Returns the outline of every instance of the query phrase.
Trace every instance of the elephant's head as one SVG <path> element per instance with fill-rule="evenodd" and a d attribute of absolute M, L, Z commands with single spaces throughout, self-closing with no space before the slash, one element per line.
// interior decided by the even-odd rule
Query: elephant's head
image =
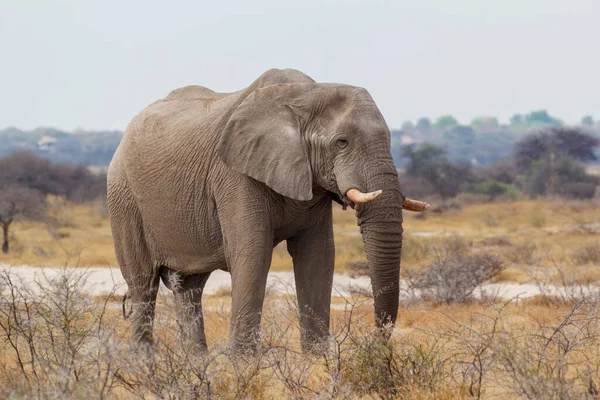
<path fill-rule="evenodd" d="M 390 152 L 390 132 L 384 119 L 368 92 L 364 89 L 347 85 L 303 83 L 288 83 L 264 87 L 254 91 L 235 110 L 227 122 L 218 149 L 220 156 L 227 165 L 266 184 L 276 192 L 299 201 L 312 200 L 314 189 L 319 187 L 334 194 L 345 203 L 356 208 L 358 220 L 361 229 L 373 287 L 376 321 L 379 327 L 395 322 L 398 310 L 400 261 L 402 244 L 403 207 L 416 210 L 424 207 L 425 203 L 406 201 L 400 189 L 397 172 Z"/>

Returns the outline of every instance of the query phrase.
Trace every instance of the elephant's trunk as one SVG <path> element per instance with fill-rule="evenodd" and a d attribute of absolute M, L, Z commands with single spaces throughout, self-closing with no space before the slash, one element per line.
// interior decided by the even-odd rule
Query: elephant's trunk
<path fill-rule="evenodd" d="M 403 229 L 402 224 L 403 220 L 402 211 L 404 199 L 401 192 L 396 169 L 391 157 L 376 161 L 371 168 L 367 167 L 367 171 L 377 171 L 366 179 L 366 189 L 371 192 L 382 189 L 383 193 L 378 198 L 367 204 L 357 206 L 358 223 L 361 228 L 362 235 L 371 278 L 374 298 L 375 316 L 377 326 L 381 328 L 395 323 L 397 316 L 399 300 L 399 289 L 400 267 Z M 387 333 L 391 333 L 390 329 Z"/>

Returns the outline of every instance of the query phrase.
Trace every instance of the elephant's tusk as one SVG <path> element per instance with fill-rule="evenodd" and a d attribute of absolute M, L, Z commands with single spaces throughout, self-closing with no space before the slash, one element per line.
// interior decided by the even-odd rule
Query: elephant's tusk
<path fill-rule="evenodd" d="M 353 203 L 360 204 L 367 203 L 373 200 L 382 194 L 382 190 L 378 190 L 373 192 L 363 193 L 357 189 L 351 189 L 345 194 Z M 429 203 L 411 199 L 406 197 L 403 204 L 403 209 L 410 211 L 421 212 L 428 210 L 430 207 Z"/>
<path fill-rule="evenodd" d="M 430 204 L 426 202 L 419 201 L 408 198 L 405 198 L 403 205 L 403 209 L 410 211 L 422 212 L 429 209 L 430 208 Z"/>
<path fill-rule="evenodd" d="M 367 203 L 370 202 L 379 196 L 382 192 L 382 190 L 378 190 L 373 192 L 363 193 L 357 189 L 350 189 L 345 195 L 353 202 L 357 204 Z"/>

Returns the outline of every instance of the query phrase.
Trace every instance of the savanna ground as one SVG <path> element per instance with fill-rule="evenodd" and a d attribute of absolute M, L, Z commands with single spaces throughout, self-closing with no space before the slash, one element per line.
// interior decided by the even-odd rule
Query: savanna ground
<path fill-rule="evenodd" d="M 233 356 L 226 347 L 230 300 L 227 291 L 205 298 L 205 324 L 210 351 L 208 355 L 197 355 L 187 346 L 179 346 L 171 297 L 160 296 L 156 324 L 157 350 L 152 363 L 128 349 L 128 321 L 123 321 L 118 296 L 90 297 L 80 291 L 85 274 L 67 272 L 52 282 L 40 282 L 37 287 L 21 287 L 18 278 L 5 271 L 0 278 L 0 397 L 26 398 L 402 398 L 411 399 L 488 398 L 572 399 L 597 398 L 600 372 L 600 297 L 594 288 L 600 279 L 600 203 L 545 200 L 476 204 L 463 197 L 462 206 L 424 215 L 405 213 L 403 259 L 403 277 L 409 280 L 432 265 L 457 255 L 493 255 L 503 266 L 490 278 L 495 282 L 536 283 L 541 289 L 555 285 L 569 287 L 558 296 L 540 295 L 530 299 L 473 298 L 468 295 L 459 302 L 421 296 L 407 299 L 402 303 L 395 331 L 389 343 L 381 343 L 373 327 L 372 302 L 367 292 L 332 300 L 338 305 L 332 312 L 332 339 L 326 355 L 303 354 L 300 350 L 294 295 L 269 294 L 265 302 L 261 346 L 257 356 L 243 359 Z M 11 227 L 11 253 L 0 256 L 0 265 L 43 265 L 116 266 L 105 205 L 74 205 L 54 200 L 47 223 L 20 222 Z M 336 272 L 363 273 L 364 254 L 354 212 L 335 207 Z M 291 270 L 291 263 L 283 245 L 275 249 L 272 270 Z"/>
<path fill-rule="evenodd" d="M 404 213 L 403 275 L 412 270 L 419 270 L 434 261 L 438 252 L 449 245 L 461 247 L 469 253 L 490 252 L 502 259 L 506 268 L 495 280 L 522 283 L 531 280 L 532 271 L 551 274 L 558 283 L 563 283 L 557 268 L 568 275 L 575 283 L 592 283 L 600 280 L 600 217 L 600 201 L 581 201 L 547 200 L 469 204 L 471 200 L 465 196 L 446 207 L 445 212 Z M 26 221 L 13 223 L 10 236 L 11 250 L 9 254 L 0 254 L 0 263 L 5 265 L 111 267 L 118 267 L 114 253 L 106 205 L 102 202 L 79 205 L 52 199 L 47 222 L 39 223 Z M 361 238 L 354 213 L 351 209 L 345 211 L 334 205 L 334 229 L 336 249 L 336 272 L 352 271 L 354 266 L 366 261 Z M 283 242 L 275 249 L 271 271 L 291 271 L 291 260 Z"/>

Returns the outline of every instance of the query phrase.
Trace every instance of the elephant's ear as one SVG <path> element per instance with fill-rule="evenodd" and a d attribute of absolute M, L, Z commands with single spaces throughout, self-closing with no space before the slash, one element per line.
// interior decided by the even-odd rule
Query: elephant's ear
<path fill-rule="evenodd" d="M 265 87 L 254 91 L 236 108 L 223 131 L 218 147 L 218 154 L 226 165 L 235 170 L 264 183 L 278 193 L 293 199 L 305 201 L 312 199 L 312 174 L 307 152 L 300 133 L 300 119 L 293 104 L 298 97 L 304 94 L 315 84 L 280 84 Z"/>

